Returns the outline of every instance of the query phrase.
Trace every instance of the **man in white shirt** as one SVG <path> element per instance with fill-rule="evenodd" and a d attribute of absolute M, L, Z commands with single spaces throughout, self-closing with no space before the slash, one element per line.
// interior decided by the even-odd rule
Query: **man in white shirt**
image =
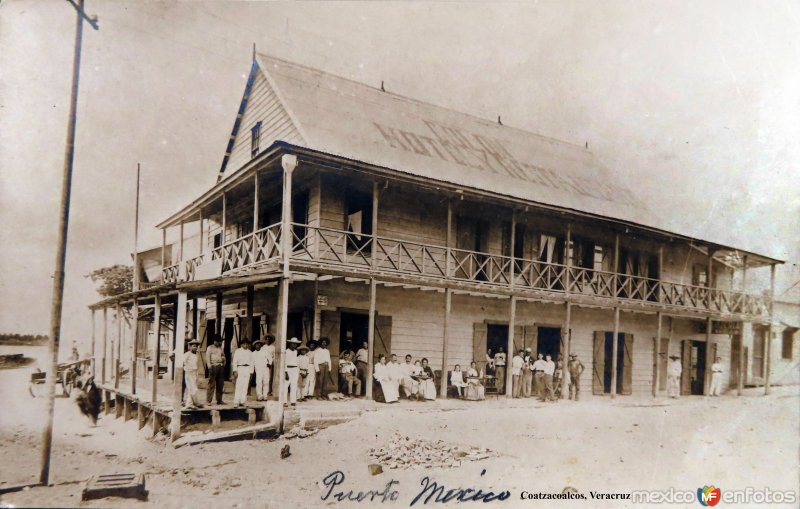
<path fill-rule="evenodd" d="M 408 353 L 405 357 L 405 364 L 402 365 L 403 371 L 402 373 L 401 386 L 405 394 L 408 399 L 417 398 L 419 393 L 419 382 L 411 377 L 416 374 L 417 370 L 412 362 L 412 356 Z"/>
<path fill-rule="evenodd" d="M 252 353 L 250 350 L 250 341 L 244 340 L 234 353 L 232 367 L 234 371 L 235 379 L 235 391 L 233 405 L 240 406 L 246 404 L 249 390 L 250 379 L 253 372 L 253 362 Z"/>
<path fill-rule="evenodd" d="M 723 389 L 722 385 L 723 371 L 723 366 L 721 361 L 721 357 L 716 357 L 715 361 L 712 365 L 711 370 L 712 372 L 710 388 L 710 396 L 719 396 Z"/>
<path fill-rule="evenodd" d="M 534 377 L 534 392 L 536 396 L 541 399 L 543 397 L 544 387 L 544 371 L 546 362 L 543 358 L 543 354 L 539 353 L 537 360 L 533 362 L 532 369 Z"/>
<path fill-rule="evenodd" d="M 405 373 L 406 369 L 399 364 L 396 354 L 391 354 L 391 361 L 388 365 L 389 371 L 393 380 L 396 380 L 398 384 L 398 392 L 399 390 L 399 384 L 401 383 Z"/>
<path fill-rule="evenodd" d="M 343 358 L 339 363 L 339 367 L 340 379 L 343 386 L 346 387 L 347 395 L 351 396 L 355 395 L 356 397 L 360 396 L 361 390 L 361 383 L 358 377 L 356 376 L 357 370 L 356 366 L 351 362 L 350 357 L 354 354 L 350 353 Z M 353 389 L 355 385 L 355 393 Z"/>
<path fill-rule="evenodd" d="M 309 399 L 314 396 L 316 380 L 316 370 L 314 361 L 315 357 L 315 352 L 318 347 L 318 342 L 312 339 L 308 341 L 308 352 L 304 355 L 307 359 L 308 367 L 308 372 L 305 380 L 305 384 L 301 392 L 301 400 Z"/>
<path fill-rule="evenodd" d="M 362 392 L 366 390 L 366 383 L 369 359 L 368 342 L 363 342 L 362 346 L 356 353 L 355 364 L 358 372 L 358 376 L 361 382 Z"/>
<path fill-rule="evenodd" d="M 266 400 L 273 392 L 273 386 L 275 370 L 274 363 L 276 346 L 275 345 L 275 335 L 269 334 L 265 336 L 266 345 L 262 347 L 267 363 L 269 369 L 266 376 L 268 380 L 267 387 L 267 392 L 265 398 Z"/>
<path fill-rule="evenodd" d="M 521 349 L 512 359 L 511 371 L 512 375 L 512 398 L 519 398 L 521 393 L 522 383 L 521 385 L 522 376 L 522 369 L 525 362 L 523 358 L 524 353 L 524 349 Z"/>
<path fill-rule="evenodd" d="M 667 370 L 668 384 L 668 396 L 677 399 L 680 395 L 680 380 L 682 372 L 682 365 L 680 361 L 680 357 L 676 355 L 671 355 Z"/>
<path fill-rule="evenodd" d="M 197 394 L 197 382 L 198 360 L 197 351 L 200 341 L 193 339 L 188 342 L 189 350 L 183 355 L 183 364 L 184 376 L 186 387 L 185 405 L 189 408 L 195 408 L 203 406 Z"/>
<path fill-rule="evenodd" d="M 544 391 L 540 401 L 557 401 L 554 396 L 553 381 L 553 377 L 556 367 L 550 354 L 547 354 L 544 364 L 543 373 Z"/>
<path fill-rule="evenodd" d="M 322 337 L 319 342 L 319 347 L 314 353 L 314 362 L 316 374 L 315 398 L 319 399 L 323 399 L 327 397 L 327 385 L 330 380 L 331 359 L 330 352 L 327 348 L 330 342 L 327 337 Z"/>
<path fill-rule="evenodd" d="M 252 353 L 254 367 L 254 371 L 256 376 L 256 393 L 258 401 L 266 400 L 269 392 L 268 386 L 270 375 L 270 366 L 268 361 L 267 352 L 264 346 L 264 342 L 260 340 L 256 340 L 253 345 L 255 349 Z"/>
<path fill-rule="evenodd" d="M 291 337 L 287 342 L 287 348 L 285 356 L 286 365 L 285 378 L 288 383 L 288 402 L 291 406 L 295 406 L 297 401 L 297 391 L 299 375 L 299 369 L 297 347 L 301 342 L 295 337 Z"/>

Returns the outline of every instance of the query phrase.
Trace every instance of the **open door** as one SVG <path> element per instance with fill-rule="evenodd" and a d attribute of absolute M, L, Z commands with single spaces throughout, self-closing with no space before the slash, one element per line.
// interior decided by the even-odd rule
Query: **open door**
<path fill-rule="evenodd" d="M 730 359 L 730 369 L 729 388 L 736 388 L 739 377 L 739 363 L 742 345 L 742 333 L 737 333 L 732 337 L 731 346 L 732 344 Z"/>
<path fill-rule="evenodd" d="M 682 340 L 682 363 L 681 386 L 681 395 L 687 395 L 691 394 L 691 360 L 692 340 Z"/>
<path fill-rule="evenodd" d="M 597 331 L 594 333 L 593 356 L 593 369 L 592 392 L 595 395 L 602 395 L 604 392 L 604 378 L 605 356 L 605 331 Z"/>
<path fill-rule="evenodd" d="M 476 362 L 478 371 L 481 372 L 486 373 L 486 368 L 487 362 L 486 358 L 487 350 L 487 325 L 483 322 L 475 322 L 473 325 L 473 358 Z"/>
<path fill-rule="evenodd" d="M 621 395 L 632 395 L 632 372 L 633 356 L 632 358 L 633 350 L 633 334 L 622 334 L 623 338 L 623 359 L 622 382 Z"/>

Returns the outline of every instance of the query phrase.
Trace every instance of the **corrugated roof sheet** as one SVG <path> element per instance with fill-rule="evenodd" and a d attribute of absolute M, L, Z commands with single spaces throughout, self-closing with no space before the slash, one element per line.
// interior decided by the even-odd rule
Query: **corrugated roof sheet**
<path fill-rule="evenodd" d="M 502 125 L 467 114 L 389 93 L 348 79 L 261 54 L 256 57 L 259 65 L 310 148 L 424 177 L 485 190 L 520 199 L 645 224 L 654 224 L 651 215 L 642 202 L 587 150 L 580 146 Z"/>

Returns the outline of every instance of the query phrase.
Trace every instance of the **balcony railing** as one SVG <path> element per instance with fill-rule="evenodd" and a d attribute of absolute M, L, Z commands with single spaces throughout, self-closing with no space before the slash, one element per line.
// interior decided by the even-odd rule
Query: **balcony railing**
<path fill-rule="evenodd" d="M 650 302 L 673 307 L 734 314 L 763 315 L 768 311 L 765 297 L 723 290 L 663 281 L 657 279 L 566 265 L 439 246 L 293 223 L 292 228 L 292 259 L 346 269 L 365 270 L 473 283 L 477 285 L 507 288 L 513 284 L 517 288 L 639 302 Z M 275 224 L 224 244 L 210 253 L 211 260 L 221 260 L 220 276 L 281 259 L 281 224 Z M 195 280 L 197 268 L 207 260 L 201 256 L 185 262 L 185 280 Z M 178 264 L 163 269 L 165 282 L 178 281 Z"/>

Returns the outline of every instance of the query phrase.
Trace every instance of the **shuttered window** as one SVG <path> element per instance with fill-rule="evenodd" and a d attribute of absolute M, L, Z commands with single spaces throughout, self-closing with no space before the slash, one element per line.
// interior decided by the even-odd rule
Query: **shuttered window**
<path fill-rule="evenodd" d="M 251 129 L 251 157 L 255 157 L 259 153 L 259 149 L 262 123 L 259 120 Z"/>

